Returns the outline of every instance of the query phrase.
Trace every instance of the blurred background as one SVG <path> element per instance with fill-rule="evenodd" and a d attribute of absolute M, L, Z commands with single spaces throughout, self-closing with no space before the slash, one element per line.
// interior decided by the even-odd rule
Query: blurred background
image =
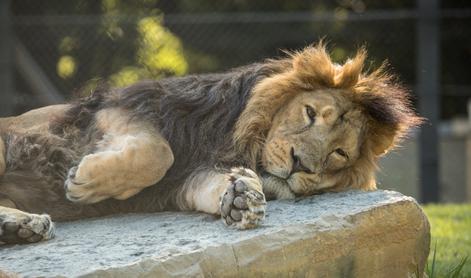
<path fill-rule="evenodd" d="M 381 170 L 378 176 L 379 188 L 394 189 L 415 197 L 424 202 L 469 202 L 471 197 L 471 144 L 469 115 L 471 90 L 471 11 L 471 1 L 405 0 L 339 0 L 335 1 L 275 0 L 242 0 L 222 1 L 200 0 L 43 0 L 0 0 L 0 116 L 10 116 L 49 104 L 60 103 L 88 92 L 99 82 L 105 80 L 115 86 L 124 86 L 143 79 L 219 71 L 261 60 L 282 55 L 282 50 L 300 49 L 324 37 L 328 43 L 334 60 L 341 62 L 354 53 L 358 47 L 365 45 L 369 52 L 371 67 L 377 66 L 387 59 L 404 84 L 413 92 L 418 112 L 430 120 L 419 130 L 415 131 L 403 145 L 381 161 Z"/>

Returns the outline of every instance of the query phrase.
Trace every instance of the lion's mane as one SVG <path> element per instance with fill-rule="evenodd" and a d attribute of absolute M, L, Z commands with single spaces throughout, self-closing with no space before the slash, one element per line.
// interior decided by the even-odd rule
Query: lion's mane
<path fill-rule="evenodd" d="M 367 126 L 366 139 L 360 147 L 361 156 L 354 166 L 342 173 L 343 177 L 341 185 L 332 190 L 340 190 L 345 186 L 364 189 L 375 189 L 374 175 L 377 165 L 377 158 L 397 145 L 409 129 L 421 123 L 422 119 L 416 115 L 412 107 L 409 93 L 401 84 L 397 82 L 395 76 L 387 72 L 386 63 L 374 71 L 363 70 L 367 51 L 363 48 L 359 50 L 354 58 L 348 60 L 342 65 L 336 64 L 332 61 L 324 45 L 321 43 L 316 46 L 311 46 L 299 52 L 289 53 L 287 58 L 279 60 L 271 60 L 267 62 L 272 68 L 281 69 L 278 73 L 264 79 L 256 85 L 252 91 L 252 95 L 238 121 L 234 133 L 234 141 L 237 152 L 243 154 L 246 160 L 254 167 L 259 159 L 266 135 L 270 129 L 272 120 L 276 112 L 297 94 L 307 91 L 314 91 L 320 89 L 342 89 L 352 101 L 360 106 L 367 118 Z"/>

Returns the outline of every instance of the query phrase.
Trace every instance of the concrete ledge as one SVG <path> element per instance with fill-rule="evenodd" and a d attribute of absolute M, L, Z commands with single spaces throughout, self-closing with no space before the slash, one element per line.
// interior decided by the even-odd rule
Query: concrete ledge
<path fill-rule="evenodd" d="M 261 277 L 409 277 L 422 272 L 429 252 L 430 233 L 427 218 L 413 199 L 392 191 L 350 192 L 320 195 L 294 201 L 269 201 L 267 217 L 262 226 L 254 230 L 239 231 L 225 227 L 221 221 L 211 216 L 195 213 L 161 213 L 117 216 L 58 224 L 57 237 L 51 241 L 27 246 L 13 246 L 0 249 L 0 271 L 15 273 L 21 276 L 38 276 L 53 277 L 62 276 L 101 277 L 174 277 L 186 276 L 209 277 Z"/>

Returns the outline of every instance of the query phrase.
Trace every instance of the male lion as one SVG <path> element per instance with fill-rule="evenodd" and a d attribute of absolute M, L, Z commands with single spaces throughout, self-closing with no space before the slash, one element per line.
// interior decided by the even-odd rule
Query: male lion
<path fill-rule="evenodd" d="M 339 191 L 351 188 L 366 190 L 376 189 L 374 175 L 377 158 L 392 148 L 410 127 L 418 124 L 420 120 L 411 108 L 408 95 L 382 67 L 369 73 L 362 70 L 367 52 L 360 50 L 355 57 L 340 65 L 332 62 L 323 45 L 319 44 L 291 54 L 286 58 L 253 64 L 223 73 L 198 75 L 143 82 L 120 89 L 98 89 L 89 96 L 73 104 L 36 110 L 14 118 L 0 120 L 0 241 L 7 243 L 29 243 L 52 238 L 54 233 L 52 219 L 59 221 L 127 212 L 152 212 L 166 210 L 193 210 L 220 215 L 227 225 L 243 229 L 256 227 L 263 218 L 267 199 L 291 198 L 327 191 Z"/>

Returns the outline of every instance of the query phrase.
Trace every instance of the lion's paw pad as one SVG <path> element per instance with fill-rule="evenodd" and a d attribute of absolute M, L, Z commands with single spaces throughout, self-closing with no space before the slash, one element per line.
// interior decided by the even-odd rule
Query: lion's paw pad
<path fill-rule="evenodd" d="M 48 215 L 26 214 L 14 214 L 10 215 L 8 214 L 0 217 L 0 242 L 11 244 L 32 243 L 53 238 L 55 230 L 53 223 Z"/>
<path fill-rule="evenodd" d="M 251 178 L 239 178 L 231 182 L 231 184 L 228 188 L 221 201 L 221 215 L 223 220 L 227 225 L 236 227 L 240 229 L 249 229 L 257 226 L 264 217 L 266 204 L 265 198 L 264 194 L 252 188 L 250 184 L 252 182 L 259 182 L 258 179 Z"/>

